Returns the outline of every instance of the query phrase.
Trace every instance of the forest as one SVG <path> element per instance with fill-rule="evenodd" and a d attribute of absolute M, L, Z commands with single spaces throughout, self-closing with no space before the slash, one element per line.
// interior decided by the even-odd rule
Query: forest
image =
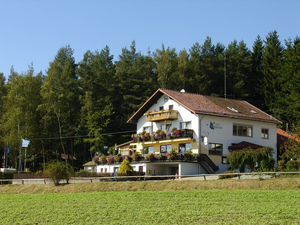
<path fill-rule="evenodd" d="M 249 49 L 244 42 L 233 40 L 227 47 L 220 43 L 213 44 L 210 37 L 207 37 L 203 44 L 196 42 L 188 50 L 184 49 L 179 51 L 174 48 L 164 46 L 144 55 L 137 51 L 135 41 L 131 42 L 130 48 L 124 47 L 116 60 L 111 54 L 108 46 L 100 50 L 93 51 L 87 50 L 80 61 L 76 62 L 74 56 L 74 50 L 68 45 L 60 48 L 44 74 L 41 72 L 35 73 L 32 63 L 26 72 L 18 73 L 12 67 L 7 79 L 0 72 L 0 130 L 1 134 L 0 151 L 2 167 L 4 165 L 3 156 L 7 151 L 8 167 L 19 168 L 19 154 L 21 138 L 31 141 L 28 148 L 21 148 L 22 171 L 25 167 L 33 171 L 42 170 L 45 163 L 51 160 L 63 160 L 70 163 L 77 171 L 96 154 L 106 154 L 105 146 L 112 148 L 116 145 L 131 140 L 131 134 L 136 132 L 136 125 L 125 123 L 139 107 L 159 88 L 175 90 L 185 89 L 186 92 L 245 100 L 282 121 L 282 127 L 300 124 L 300 37 L 280 42 L 277 31 L 272 31 L 263 40 L 259 35 Z M 71 156 L 61 158 L 61 153 L 65 156 Z"/>

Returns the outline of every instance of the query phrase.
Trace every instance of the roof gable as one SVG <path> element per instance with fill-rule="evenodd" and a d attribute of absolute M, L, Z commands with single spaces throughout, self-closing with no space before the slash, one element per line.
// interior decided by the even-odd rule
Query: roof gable
<path fill-rule="evenodd" d="M 209 115 L 241 119 L 261 121 L 275 123 L 281 123 L 280 121 L 271 116 L 245 101 L 238 100 L 228 99 L 217 97 L 206 96 L 198 94 L 189 93 L 170 90 L 162 89 L 158 89 L 137 111 L 127 122 L 130 123 L 136 123 L 141 116 L 154 104 L 155 104 L 160 97 L 164 94 L 180 104 L 189 110 L 193 113 L 198 114 Z"/>

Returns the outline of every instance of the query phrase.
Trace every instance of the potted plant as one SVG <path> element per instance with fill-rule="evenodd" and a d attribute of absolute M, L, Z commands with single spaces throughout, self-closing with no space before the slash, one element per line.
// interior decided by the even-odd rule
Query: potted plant
<path fill-rule="evenodd" d="M 115 161 L 117 162 L 121 162 L 122 158 L 122 157 L 121 153 L 117 153 L 115 156 Z"/>
<path fill-rule="evenodd" d="M 147 158 L 151 163 L 154 159 L 154 155 L 155 154 L 151 153 L 147 155 Z"/>
<path fill-rule="evenodd" d="M 135 151 L 132 156 L 131 156 L 134 161 L 138 161 L 139 157 L 139 153 L 136 151 Z"/>
<path fill-rule="evenodd" d="M 176 149 L 172 149 L 170 152 L 170 158 L 171 160 L 175 160 L 177 155 L 177 153 Z"/>
<path fill-rule="evenodd" d="M 106 158 L 107 162 L 108 163 L 113 163 L 114 161 L 114 157 L 111 155 L 107 156 L 107 160 Z"/>
<path fill-rule="evenodd" d="M 162 159 L 162 155 L 160 154 L 156 154 L 155 157 L 157 160 L 161 160 Z"/>
<path fill-rule="evenodd" d="M 97 164 L 99 161 L 99 156 L 94 156 L 93 159 L 93 161 Z"/>
<path fill-rule="evenodd" d="M 150 138 L 150 133 L 146 133 L 143 135 L 143 139 L 146 141 L 150 140 L 151 136 Z"/>
<path fill-rule="evenodd" d="M 169 161 L 170 157 L 170 153 L 168 152 L 166 153 L 165 154 L 166 159 L 168 159 Z"/>
<path fill-rule="evenodd" d="M 193 155 L 192 151 L 188 151 L 184 153 L 185 157 L 186 157 L 187 161 L 192 161 L 193 159 Z"/>
<path fill-rule="evenodd" d="M 180 133 L 180 129 L 179 131 L 175 126 L 172 130 L 172 132 L 171 136 L 174 137 L 179 137 Z"/>
<path fill-rule="evenodd" d="M 161 130 L 160 135 L 163 139 L 166 135 L 167 134 L 163 131 L 162 132 Z"/>
<path fill-rule="evenodd" d="M 106 156 L 103 156 L 99 158 L 99 162 L 102 164 L 106 164 L 107 162 Z"/>
<path fill-rule="evenodd" d="M 155 138 L 157 139 L 161 139 L 162 138 L 161 135 L 162 130 L 160 129 L 158 129 L 155 133 Z"/>
<path fill-rule="evenodd" d="M 137 141 L 138 137 L 138 135 L 136 134 L 132 134 L 131 136 L 133 140 L 133 141 Z"/>

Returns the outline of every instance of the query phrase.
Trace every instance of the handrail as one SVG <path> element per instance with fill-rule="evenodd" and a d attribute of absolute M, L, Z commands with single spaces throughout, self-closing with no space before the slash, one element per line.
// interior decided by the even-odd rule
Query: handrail
<path fill-rule="evenodd" d="M 200 154 L 199 159 L 200 157 L 200 162 L 203 161 L 204 161 L 215 171 L 219 170 L 218 166 L 216 166 L 210 158 L 205 154 Z"/>

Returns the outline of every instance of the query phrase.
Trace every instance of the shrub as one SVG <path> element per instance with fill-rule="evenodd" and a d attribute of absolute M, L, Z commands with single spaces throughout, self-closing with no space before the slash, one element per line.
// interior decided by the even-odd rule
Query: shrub
<path fill-rule="evenodd" d="M 127 160 L 123 160 L 122 164 L 120 166 L 118 173 L 128 173 L 128 172 L 132 173 L 133 171 L 133 170 L 132 166 L 131 166 L 129 161 Z"/>
<path fill-rule="evenodd" d="M 271 157 L 269 157 L 269 158 L 261 160 L 260 164 L 262 169 L 264 170 L 262 171 L 273 171 L 274 169 L 275 159 Z"/>
<path fill-rule="evenodd" d="M 51 162 L 47 164 L 46 169 L 46 174 L 47 172 L 49 176 L 56 186 L 60 184 L 58 183 L 63 179 L 67 179 L 67 183 L 68 181 L 69 174 L 73 172 L 73 170 L 71 166 L 70 165 L 63 162 Z"/>
<path fill-rule="evenodd" d="M 289 160 L 286 164 L 287 169 L 290 171 L 298 171 L 300 166 L 300 161 L 292 160 L 290 162 Z"/>
<path fill-rule="evenodd" d="M 285 171 L 286 167 L 286 163 L 285 160 L 279 160 L 277 164 L 277 167 L 279 171 Z"/>

